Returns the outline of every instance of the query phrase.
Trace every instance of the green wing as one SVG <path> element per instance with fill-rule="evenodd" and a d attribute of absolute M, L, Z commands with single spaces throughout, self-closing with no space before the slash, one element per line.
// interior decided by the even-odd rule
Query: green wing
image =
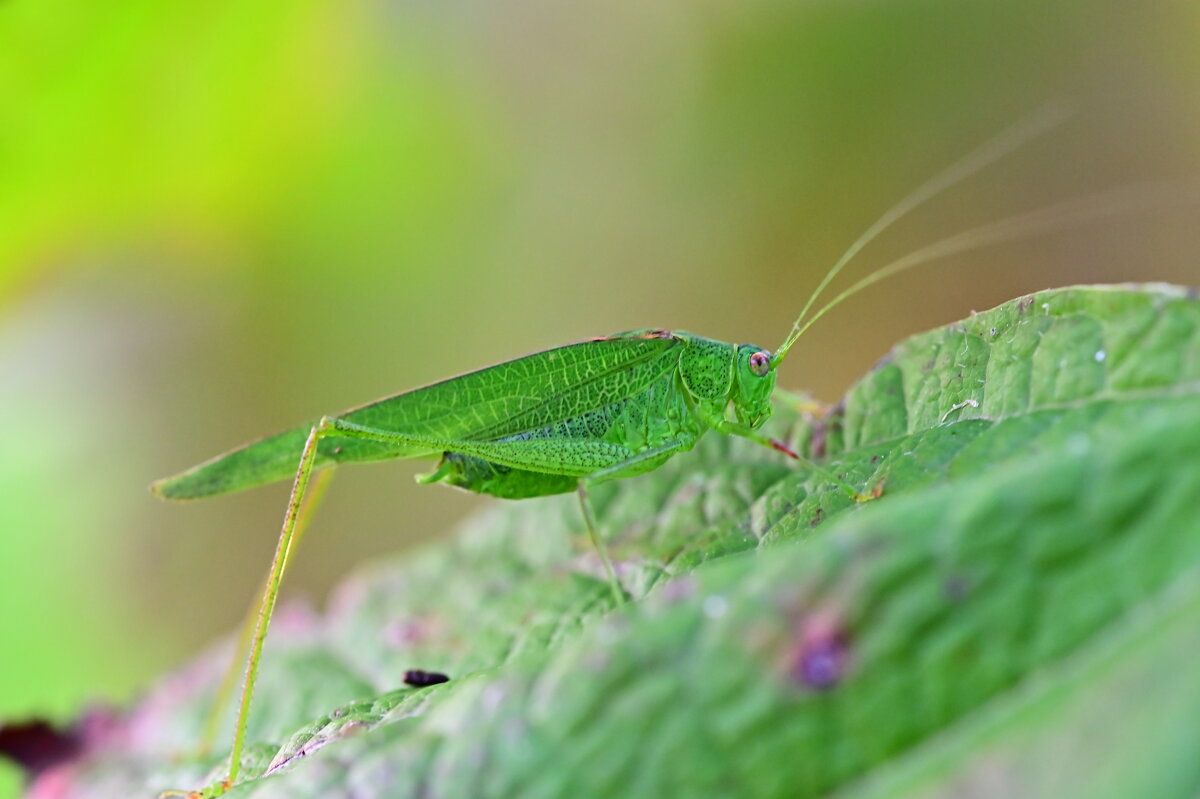
<path fill-rule="evenodd" d="M 541 351 L 408 391 L 341 413 L 338 417 L 358 424 L 425 438 L 490 441 L 539 428 L 632 397 L 677 363 L 682 342 L 668 331 L 648 330 L 629 332 Z M 175 476 L 156 482 L 151 489 L 169 499 L 192 499 L 249 488 L 293 477 L 306 439 L 312 426 L 311 422 L 236 449 Z M 366 441 L 330 437 L 320 443 L 316 465 L 431 456 L 439 454 L 426 449 L 389 446 Z"/>

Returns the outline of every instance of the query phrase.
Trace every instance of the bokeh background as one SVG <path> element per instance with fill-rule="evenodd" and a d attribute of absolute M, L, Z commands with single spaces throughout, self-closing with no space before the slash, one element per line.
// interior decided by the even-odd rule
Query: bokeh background
<path fill-rule="evenodd" d="M 856 273 L 973 225 L 1112 186 L 1200 175 L 1200 4 L 933 0 L 610 0 L 596 3 L 541 0 L 337 0 L 179 3 L 9 0 L 0 5 L 0 567 L 0 718 L 69 719 L 90 703 L 123 703 L 238 621 L 267 565 L 286 497 L 286 485 L 183 506 L 159 502 L 145 490 L 149 481 L 289 424 L 535 349 L 634 327 L 670 326 L 774 348 L 825 269 L 879 214 L 923 180 L 1049 99 L 1076 109 L 1067 123 L 915 213 L 863 253 Z M 1161 280 L 1200 285 L 1200 215 L 1194 205 L 1140 214 L 949 259 L 869 290 L 828 317 L 793 350 L 781 382 L 833 400 L 899 338 L 1039 288 L 1082 282 Z M 395 463 L 342 471 L 290 574 L 284 596 L 316 602 L 356 562 L 433 539 L 481 503 L 477 497 L 411 483 L 421 465 Z M 0 794 L 16 789 L 16 772 L 1 771 Z"/>

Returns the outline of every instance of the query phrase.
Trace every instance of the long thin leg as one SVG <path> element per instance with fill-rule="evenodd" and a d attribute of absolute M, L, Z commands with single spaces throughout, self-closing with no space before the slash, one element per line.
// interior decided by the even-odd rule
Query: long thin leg
<path fill-rule="evenodd" d="M 261 658 L 262 649 L 293 542 L 296 526 L 311 474 L 319 441 L 330 430 L 325 418 L 310 431 L 302 452 L 280 535 L 260 607 L 247 662 L 238 712 L 228 774 L 221 786 L 226 791 L 235 783 L 240 771 L 249 708 Z"/>
<path fill-rule="evenodd" d="M 263 646 L 284 573 L 296 543 L 302 535 L 328 481 L 328 473 L 321 474 L 313 488 L 312 501 L 305 500 L 319 441 L 331 433 L 327 417 L 311 429 L 302 452 L 277 546 L 264 587 L 252 635 L 245 634 L 235 649 L 235 657 L 245 649 L 247 637 L 249 646 L 227 775 L 214 795 L 209 789 L 188 792 L 172 790 L 162 792 L 159 798 L 180 795 L 195 799 L 222 794 L 233 786 L 240 772 L 249 709 L 258 672 Z M 218 692 L 208 723 L 219 717 L 219 707 L 224 704 L 223 694 L 227 690 L 223 683 Z"/>
<path fill-rule="evenodd" d="M 582 479 L 578 481 L 577 492 L 585 524 L 594 547 L 602 561 L 607 575 L 610 588 L 617 606 L 624 604 L 626 600 L 626 594 L 617 577 L 606 547 L 598 532 L 587 489 L 587 482 Z"/>
<path fill-rule="evenodd" d="M 330 435 L 347 434 L 356 437 L 388 440 L 382 430 L 374 434 L 364 431 L 340 431 L 337 420 L 325 417 L 311 430 L 303 448 L 277 546 L 262 595 L 246 664 L 227 776 L 220 785 L 218 795 L 232 787 L 240 773 L 249 709 L 258 672 L 263 646 L 284 573 L 297 537 L 297 524 L 306 505 L 305 498 L 320 439 Z M 206 791 L 186 793 L 192 799 L 209 795 Z M 179 791 L 166 791 L 161 796 L 178 795 Z"/>
<path fill-rule="evenodd" d="M 203 731 L 200 748 L 201 755 L 209 752 L 214 745 L 223 711 L 233 691 L 242 661 L 247 655 L 262 600 L 269 588 L 269 581 L 265 581 L 260 591 L 255 597 L 247 611 L 226 672 L 215 694 Z M 302 539 L 334 473 L 332 469 L 317 472 L 297 519 L 292 542 L 283 568 L 284 572 Z"/>

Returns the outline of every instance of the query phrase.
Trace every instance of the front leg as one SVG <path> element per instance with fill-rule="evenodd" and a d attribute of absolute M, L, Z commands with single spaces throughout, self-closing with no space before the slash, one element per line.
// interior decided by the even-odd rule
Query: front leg
<path fill-rule="evenodd" d="M 815 473 L 832 483 L 857 502 L 864 502 L 875 497 L 868 495 L 863 495 L 852 486 L 829 471 L 796 453 L 784 443 L 767 437 L 748 427 L 739 423 L 724 419 L 715 425 L 715 429 L 719 432 L 732 435 L 736 435 L 785 454 L 794 459 L 803 463 Z"/>

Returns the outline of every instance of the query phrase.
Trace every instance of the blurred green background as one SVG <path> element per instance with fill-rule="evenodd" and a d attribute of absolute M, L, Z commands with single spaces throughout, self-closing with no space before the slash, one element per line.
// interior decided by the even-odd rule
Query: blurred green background
<path fill-rule="evenodd" d="M 70 718 L 91 703 L 124 702 L 236 623 L 267 566 L 286 496 L 286 485 L 184 506 L 155 501 L 145 485 L 229 447 L 312 417 L 545 346 L 634 327 L 670 326 L 774 348 L 825 269 L 882 211 L 932 174 L 1050 99 L 1075 107 L 1071 121 L 914 214 L 863 254 L 858 272 L 966 227 L 1114 185 L 1200 175 L 1200 4 L 1067 2 L 786 2 L 773 0 L 408 2 L 41 3 L 10 0 L 0 6 L 0 483 L 0 718 Z M 1129 217 L 951 259 L 871 289 L 827 318 L 792 352 L 781 383 L 833 400 L 899 338 L 1035 289 L 1080 282 L 1155 280 L 1200 284 L 1200 227 L 1195 206 Z M 433 539 L 480 499 L 411 483 L 424 464 L 393 463 L 341 472 L 289 577 L 284 596 L 316 601 L 357 561 Z"/>

